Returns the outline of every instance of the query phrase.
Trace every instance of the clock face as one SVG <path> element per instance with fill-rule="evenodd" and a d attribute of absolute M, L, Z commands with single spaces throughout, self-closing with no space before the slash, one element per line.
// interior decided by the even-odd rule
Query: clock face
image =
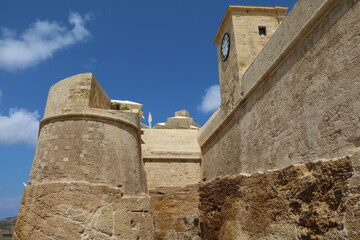
<path fill-rule="evenodd" d="M 230 49 L 230 37 L 228 33 L 225 33 L 222 39 L 221 46 L 221 57 L 222 61 L 226 61 L 228 57 Z"/>

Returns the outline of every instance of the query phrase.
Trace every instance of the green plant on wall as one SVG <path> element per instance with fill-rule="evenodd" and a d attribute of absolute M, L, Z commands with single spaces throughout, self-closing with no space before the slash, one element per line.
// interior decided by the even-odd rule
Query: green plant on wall
<path fill-rule="evenodd" d="M 198 218 L 194 218 L 193 220 L 193 224 L 197 226 L 199 225 L 200 219 Z"/>

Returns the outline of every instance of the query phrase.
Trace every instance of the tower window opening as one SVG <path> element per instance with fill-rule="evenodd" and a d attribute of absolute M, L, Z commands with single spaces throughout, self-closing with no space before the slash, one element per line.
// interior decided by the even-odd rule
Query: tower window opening
<path fill-rule="evenodd" d="M 258 27 L 259 31 L 259 35 L 262 36 L 266 36 L 267 35 L 266 31 L 266 27 L 260 26 Z"/>

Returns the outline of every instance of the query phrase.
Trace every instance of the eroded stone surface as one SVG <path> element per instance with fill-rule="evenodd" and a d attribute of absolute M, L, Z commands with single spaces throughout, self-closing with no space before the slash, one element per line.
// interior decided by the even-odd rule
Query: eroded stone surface
<path fill-rule="evenodd" d="M 218 179 L 203 185 L 200 191 L 200 208 L 202 215 L 202 227 L 203 239 L 214 240 L 247 239 L 310 239 L 358 239 L 360 231 L 357 227 L 360 222 L 359 217 L 355 220 L 353 216 L 360 213 L 359 204 L 359 197 L 360 190 L 359 186 L 351 187 L 348 182 L 358 175 L 349 157 L 340 160 L 311 163 L 304 165 L 290 166 L 281 170 L 248 176 L 229 177 Z M 348 226 L 347 222 L 350 217 L 352 226 Z"/>
<path fill-rule="evenodd" d="M 185 187 L 176 187 L 172 188 L 168 187 L 158 188 L 150 191 L 152 212 L 153 212 L 155 231 L 155 240 L 200 240 L 199 215 L 198 203 L 199 204 L 198 184 L 194 185 L 190 185 Z"/>
<path fill-rule="evenodd" d="M 51 183 L 39 184 L 27 187 L 25 190 L 17 223 L 16 225 L 13 239 L 33 239 L 40 240 L 51 239 L 55 240 L 62 239 L 73 240 L 98 239 L 106 239 L 110 240 L 121 239 L 152 239 L 152 233 L 153 229 L 148 196 L 144 194 L 130 197 L 124 196 L 121 190 L 103 185 L 98 185 L 83 183 L 76 183 Z"/>

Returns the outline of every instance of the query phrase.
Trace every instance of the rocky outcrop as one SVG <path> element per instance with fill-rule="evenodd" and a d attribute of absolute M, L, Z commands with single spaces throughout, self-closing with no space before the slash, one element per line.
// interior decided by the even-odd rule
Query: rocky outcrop
<path fill-rule="evenodd" d="M 211 240 L 250 239 L 300 239 L 304 240 L 327 239 L 360 239 L 359 226 L 360 222 L 358 217 L 360 213 L 358 196 L 360 192 L 359 184 L 353 182 L 359 180 L 357 167 L 353 165 L 351 159 L 347 158 L 323 162 L 310 163 L 303 165 L 293 165 L 281 170 L 244 176 L 226 177 L 204 184 L 200 189 L 200 204 L 203 239 Z"/>

